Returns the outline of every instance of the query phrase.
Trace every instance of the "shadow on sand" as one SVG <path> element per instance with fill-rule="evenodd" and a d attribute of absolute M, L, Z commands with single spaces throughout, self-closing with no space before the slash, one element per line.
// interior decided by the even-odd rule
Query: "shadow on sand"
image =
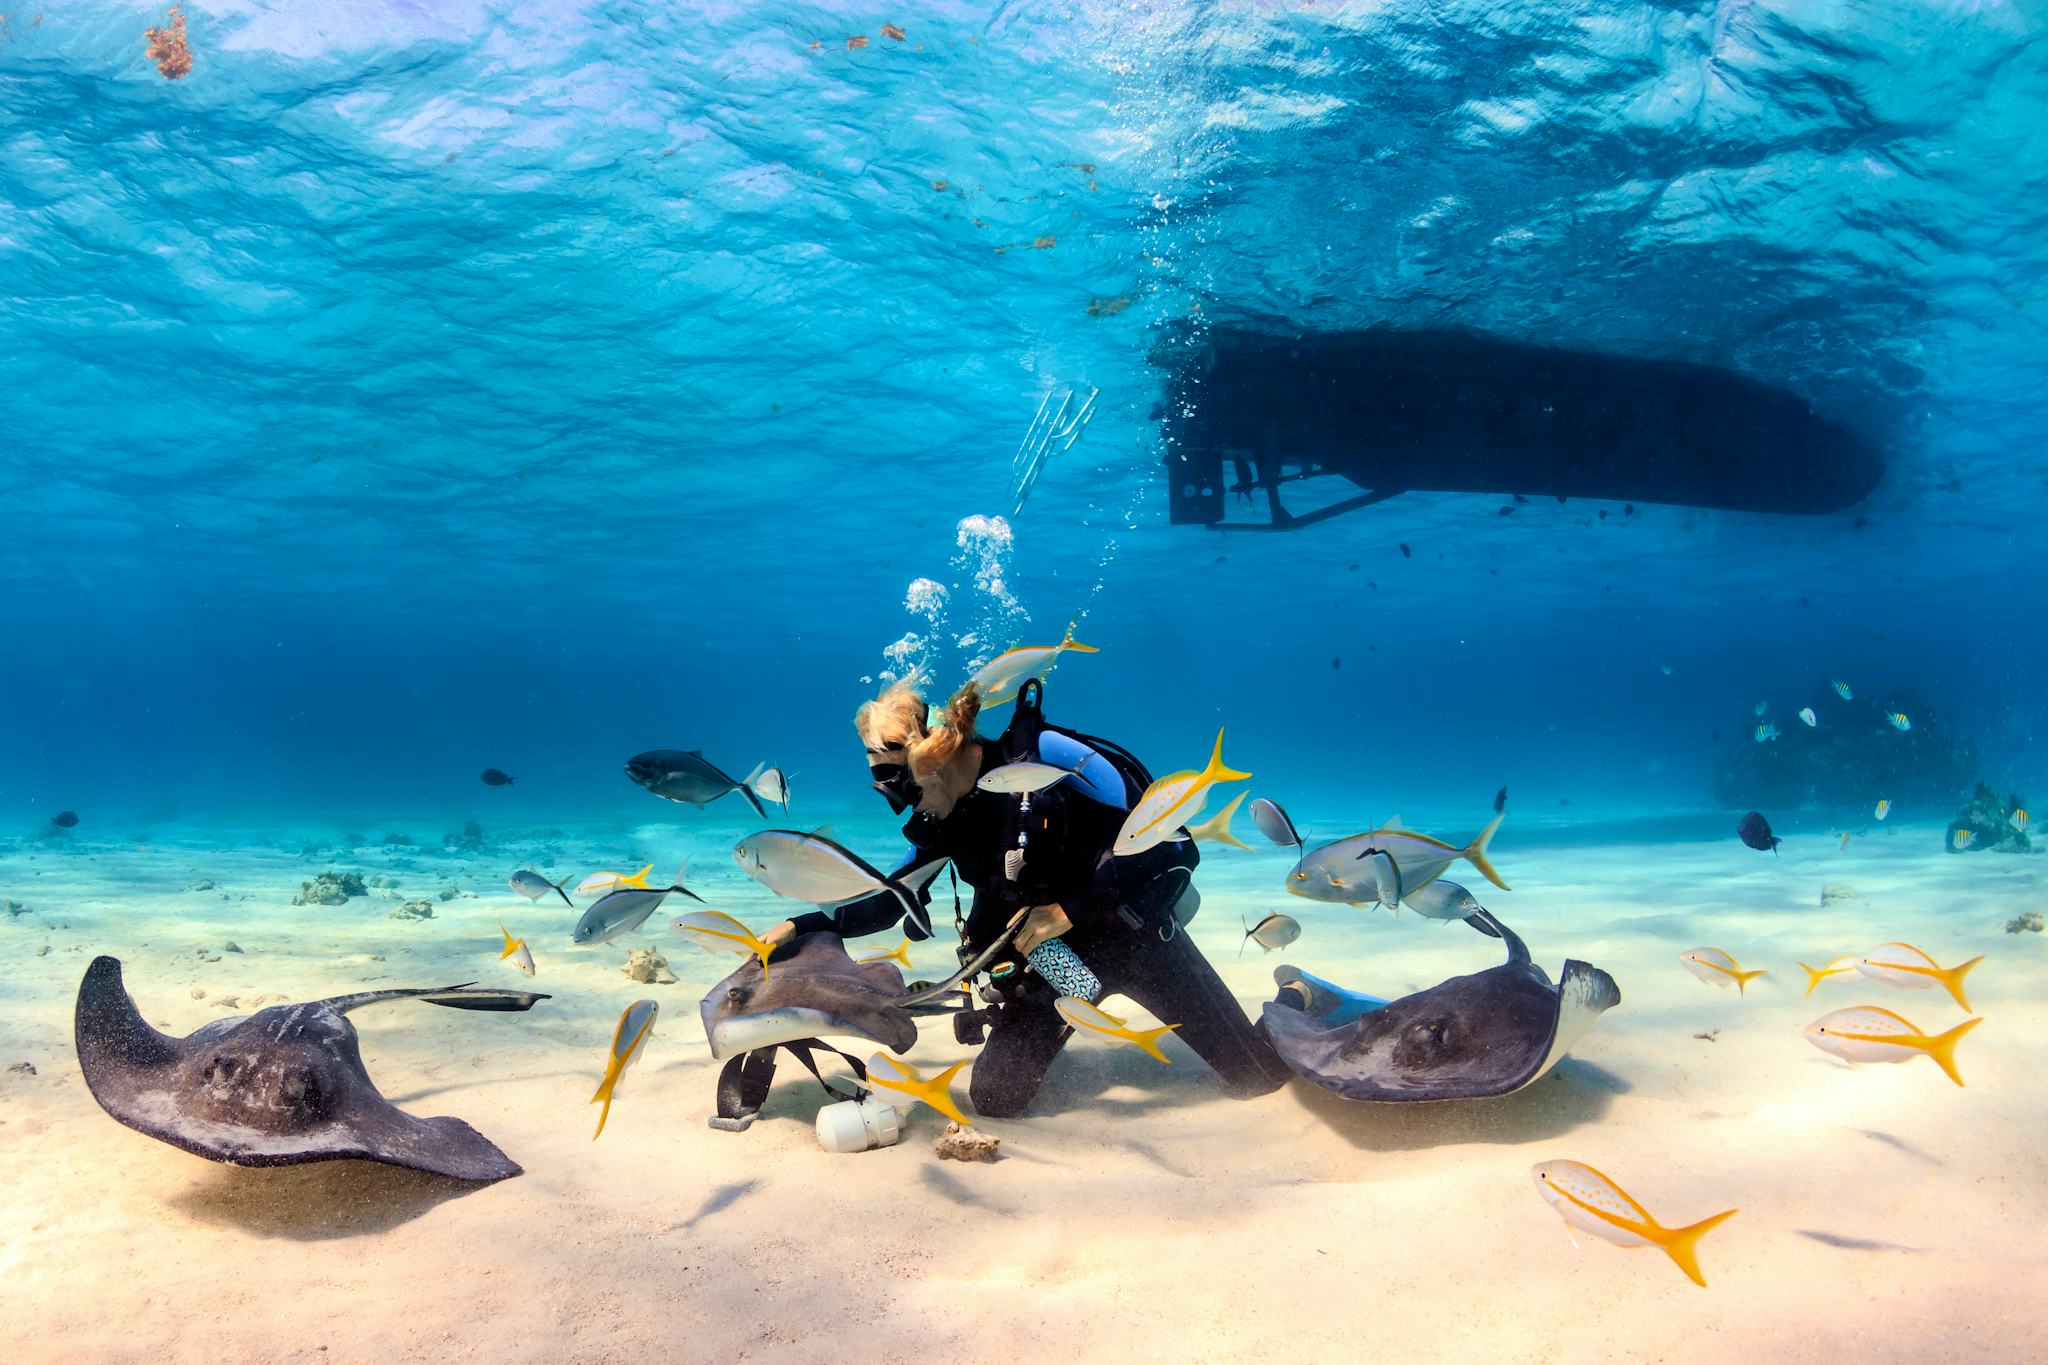
<path fill-rule="evenodd" d="M 444 1202 L 484 1186 L 362 1160 L 339 1160 L 265 1169 L 218 1164 L 167 1203 L 198 1221 L 233 1228 L 258 1236 L 305 1241 L 333 1240 L 380 1234 L 407 1223 Z"/>
<path fill-rule="evenodd" d="M 1554 1139 L 1603 1119 L 1614 1097 L 1629 1090 L 1626 1080 L 1590 1062 L 1568 1058 L 1523 1091 L 1484 1099 L 1394 1103 L 1349 1100 L 1299 1079 L 1287 1091 L 1308 1111 L 1357 1148 L 1375 1151 L 1411 1150 L 1458 1143 L 1517 1144 Z"/>

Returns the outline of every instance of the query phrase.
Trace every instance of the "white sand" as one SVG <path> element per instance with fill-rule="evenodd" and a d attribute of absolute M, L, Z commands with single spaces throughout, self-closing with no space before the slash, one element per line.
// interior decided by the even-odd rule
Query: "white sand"
<path fill-rule="evenodd" d="M 0 894 L 31 909 L 0 924 L 0 1067 L 30 1061 L 38 1075 L 0 1074 L 0 1360 L 543 1361 L 901 1359 L 2038 1360 L 2048 1312 L 2037 1282 L 2048 1216 L 2045 935 L 2002 933 L 2007 917 L 2041 907 L 2042 860 L 1940 853 L 1938 830 L 1893 825 L 1841 852 L 1805 837 L 1774 860 L 1735 843 L 1518 850 L 1511 821 L 1494 852 L 1515 893 L 1480 892 L 1554 975 L 1568 954 L 1608 969 L 1625 997 L 1556 1073 L 1515 1097 L 1450 1105 L 1352 1105 L 1298 1081 L 1274 1097 L 1233 1103 L 1181 1044 L 1169 1069 L 1130 1049 L 1077 1039 L 1054 1070 L 1034 1118 L 989 1123 L 1007 1158 L 993 1167 L 936 1161 L 928 1144 L 943 1120 L 920 1109 L 902 1146 L 859 1156 L 829 1156 L 814 1143 L 815 1085 L 788 1062 L 762 1121 L 741 1136 L 707 1129 L 714 1074 L 696 1018 L 697 998 L 738 960 L 704 956 L 659 927 L 591 951 L 568 946 L 569 912 L 501 889 L 532 849 L 558 849 L 557 874 L 700 854 L 702 892 L 761 928 L 784 913 L 723 856 L 736 825 L 654 826 L 612 841 L 558 837 L 458 859 L 423 850 L 308 859 L 275 846 L 221 852 L 208 843 L 22 845 L 0 854 Z M 523 1017 L 387 1005 L 353 1015 L 382 1091 L 414 1112 L 463 1116 L 525 1167 L 525 1176 L 475 1189 L 357 1162 L 260 1171 L 211 1164 L 118 1126 L 90 1100 L 70 1049 L 71 1000 L 92 955 L 115 953 L 147 1018 L 176 1034 L 223 1015 L 222 995 L 316 998 L 366 986 L 523 981 L 496 957 L 499 917 L 530 938 L 548 1000 Z M 1221 851 L 1204 864 L 1197 937 L 1255 1013 L 1281 957 L 1348 985 L 1394 995 L 1494 963 L 1498 947 L 1467 930 L 1279 896 L 1285 859 Z M 1831 982 L 1806 1000 L 1797 966 L 1899 937 L 1949 963 L 1986 953 L 1968 991 L 1987 1022 L 1961 1045 L 1962 1090 L 1926 1061 L 1853 1070 L 1812 1049 L 1800 1031 L 1827 1009 L 1868 1001 L 1938 1030 L 1967 1017 L 1944 994 Z M 1546 1157 L 1596 1164 L 1669 1224 L 1742 1208 L 1702 1243 L 1703 1292 L 1657 1252 L 1571 1244 L 1527 1176 Z M 296 884 L 327 865 L 375 874 L 395 863 L 408 898 L 452 884 L 481 890 L 414 924 L 387 919 L 392 900 L 291 909 Z M 618 1011 L 643 994 L 662 1001 L 662 1021 L 595 1144 L 590 1098 Z M 1773 970 L 1743 998 L 1692 979 L 1675 955 L 1706 943 Z M 1282 955 L 1237 957 L 1238 921 L 1276 908 L 1303 919 L 1305 937 Z M 664 951 L 681 982 L 639 987 L 617 971 L 631 945 Z M 937 1022 L 912 1057 L 929 1065 L 971 1055 Z M 920 971 L 942 973 L 949 948 L 917 951 Z M 1860 893 L 1822 908 L 1825 881 Z"/>

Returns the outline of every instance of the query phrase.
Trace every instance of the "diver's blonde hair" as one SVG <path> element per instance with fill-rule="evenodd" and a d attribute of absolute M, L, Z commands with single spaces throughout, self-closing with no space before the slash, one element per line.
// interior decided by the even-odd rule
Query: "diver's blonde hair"
<path fill-rule="evenodd" d="M 912 679 L 891 683 L 878 697 L 860 705 L 853 720 L 867 748 L 876 749 L 904 746 L 911 775 L 921 782 L 950 763 L 965 746 L 977 740 L 975 722 L 983 702 L 978 687 L 970 681 L 949 699 L 942 721 L 935 727 L 929 724 L 930 709 Z"/>

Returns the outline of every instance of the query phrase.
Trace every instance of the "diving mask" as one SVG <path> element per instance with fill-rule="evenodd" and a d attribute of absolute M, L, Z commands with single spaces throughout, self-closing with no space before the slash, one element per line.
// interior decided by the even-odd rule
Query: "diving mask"
<path fill-rule="evenodd" d="M 899 763 L 882 763 L 871 766 L 872 787 L 887 799 L 893 814 L 900 814 L 916 805 L 922 794 L 922 789 L 911 774 L 908 765 Z"/>

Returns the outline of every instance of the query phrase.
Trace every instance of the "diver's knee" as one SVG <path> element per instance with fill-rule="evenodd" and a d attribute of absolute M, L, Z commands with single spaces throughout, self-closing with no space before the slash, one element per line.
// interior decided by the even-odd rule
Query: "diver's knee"
<path fill-rule="evenodd" d="M 969 1097 L 977 1115 L 989 1118 L 1013 1118 L 1021 1116 L 1028 1107 L 1038 1086 L 1019 1083 L 1017 1078 L 984 1071 L 978 1066 L 970 1076 Z"/>

